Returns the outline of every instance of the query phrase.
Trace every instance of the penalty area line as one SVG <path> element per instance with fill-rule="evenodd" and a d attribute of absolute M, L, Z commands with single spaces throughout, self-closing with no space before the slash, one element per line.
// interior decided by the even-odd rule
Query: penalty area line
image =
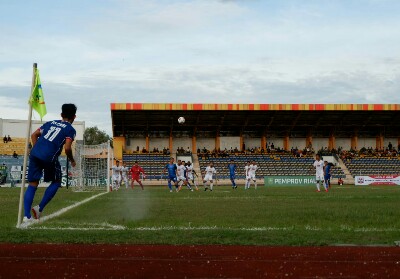
<path fill-rule="evenodd" d="M 34 222 L 23 223 L 19 226 L 16 228 L 25 229 L 35 224 L 40 224 L 46 221 L 57 217 L 72 209 L 77 207 L 94 199 L 108 193 L 109 192 L 103 192 L 85 199 L 76 203 L 61 209 L 49 215 L 43 217 L 38 221 L 35 220 Z"/>

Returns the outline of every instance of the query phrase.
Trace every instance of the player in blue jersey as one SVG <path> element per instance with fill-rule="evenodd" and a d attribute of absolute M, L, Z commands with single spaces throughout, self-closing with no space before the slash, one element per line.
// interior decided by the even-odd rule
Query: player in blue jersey
<path fill-rule="evenodd" d="M 61 168 L 58 159 L 65 144 L 65 152 L 73 168 L 76 164 L 72 152 L 72 143 L 76 137 L 76 132 L 72 125 L 76 117 L 76 113 L 77 107 L 73 104 L 63 104 L 61 116 L 63 120 L 55 120 L 46 123 L 37 130 L 31 135 L 32 145 L 33 146 L 29 157 L 29 164 L 28 177 L 29 185 L 25 193 L 24 200 L 24 222 L 28 222 L 34 219 L 39 219 L 42 211 L 55 195 L 59 187 L 61 187 Z M 32 205 L 36 191 L 43 174 L 45 182 L 51 182 L 45 192 L 40 204 L 32 208 Z"/>
<path fill-rule="evenodd" d="M 168 186 L 170 190 L 171 193 L 172 191 L 172 182 L 174 183 L 176 190 L 177 191 L 178 191 L 178 187 L 177 172 L 177 167 L 175 163 L 174 162 L 174 158 L 171 157 L 169 164 L 167 164 L 164 168 L 163 172 L 164 174 L 167 170 L 168 172 Z"/>
<path fill-rule="evenodd" d="M 327 193 L 330 187 L 331 171 L 331 167 L 332 165 L 326 161 L 324 161 L 324 186 Z"/>
<path fill-rule="evenodd" d="M 228 169 L 229 169 L 231 184 L 232 182 L 232 187 L 233 189 L 237 189 L 236 183 L 235 181 L 235 177 L 236 173 L 237 165 L 235 164 L 233 159 L 231 159 L 229 164 L 228 165 Z"/>

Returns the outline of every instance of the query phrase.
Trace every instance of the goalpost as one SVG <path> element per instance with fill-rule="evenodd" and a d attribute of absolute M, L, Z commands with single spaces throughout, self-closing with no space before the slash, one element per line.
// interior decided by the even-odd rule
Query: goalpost
<path fill-rule="evenodd" d="M 113 152 L 109 141 L 105 143 L 97 145 L 87 145 L 76 143 L 73 151 L 76 164 L 75 169 L 69 166 L 67 172 L 67 185 L 74 191 L 92 191 L 96 190 L 105 191 L 103 190 L 110 191 L 110 171 L 112 164 L 113 156 Z"/>

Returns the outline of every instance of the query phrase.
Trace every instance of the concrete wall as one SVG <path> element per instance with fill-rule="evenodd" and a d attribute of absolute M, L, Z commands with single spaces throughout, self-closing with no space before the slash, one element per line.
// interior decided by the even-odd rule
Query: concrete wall
<path fill-rule="evenodd" d="M 158 148 L 160 152 L 161 150 L 162 152 L 163 148 L 169 148 L 169 138 L 150 138 L 149 141 L 149 148 L 151 152 L 154 148 Z"/>
<path fill-rule="evenodd" d="M 376 148 L 376 138 L 358 138 L 358 144 L 357 149 L 359 150 L 363 147 L 370 148 L 368 147 Z"/>
<path fill-rule="evenodd" d="M 336 148 L 336 149 L 340 147 L 344 148 L 342 149 L 345 150 L 350 150 L 351 148 L 351 139 L 349 138 L 335 138 Z"/>
<path fill-rule="evenodd" d="M 136 151 L 137 146 L 139 146 L 139 150 L 141 151 L 143 147 L 146 147 L 146 140 L 143 136 L 143 138 L 129 138 L 127 142 L 129 145 L 127 143 L 127 150 L 131 150 Z"/>
<path fill-rule="evenodd" d="M 9 135 L 13 138 L 25 138 L 26 136 L 27 120 L 5 119 L 0 119 L 0 134 L 2 138 L 5 135 Z M 73 126 L 77 132 L 76 136 L 76 140 L 83 140 L 83 136 L 85 128 L 85 121 L 74 121 Z M 42 121 L 37 121 L 33 120 L 32 123 L 32 131 L 34 131 L 44 124 L 46 121 L 40 122 Z"/>
<path fill-rule="evenodd" d="M 284 147 L 283 142 L 283 138 L 267 138 L 267 143 L 269 146 L 272 142 L 274 145 L 275 149 L 277 149 L 279 147 L 281 149 Z M 246 147 L 247 149 L 247 146 Z"/>
<path fill-rule="evenodd" d="M 384 147 L 387 148 L 390 141 L 392 144 L 394 149 L 395 147 L 397 150 L 398 146 L 398 142 L 397 138 L 384 138 Z"/>
<path fill-rule="evenodd" d="M 187 137 L 185 138 L 173 138 L 173 151 L 171 152 L 176 152 L 177 148 L 183 147 L 183 148 L 186 152 L 188 146 L 191 152 L 192 148 L 192 139 L 191 137 Z M 215 139 L 214 142 L 215 144 Z"/>
<path fill-rule="evenodd" d="M 230 150 L 231 146 L 234 150 L 236 146 L 240 151 L 240 137 L 220 137 L 220 149 L 223 150 L 226 148 L 226 149 Z"/>
<path fill-rule="evenodd" d="M 197 138 L 197 148 L 199 149 L 203 149 L 205 147 L 207 149 L 212 151 L 215 147 L 215 138 Z"/>
<path fill-rule="evenodd" d="M 244 138 L 243 140 L 246 146 L 246 149 L 250 148 L 257 148 L 261 147 L 261 138 Z M 238 148 L 240 151 L 239 145 L 238 143 Z M 235 146 L 232 147 L 235 148 Z M 240 141 L 240 138 L 239 139 Z"/>
<path fill-rule="evenodd" d="M 293 148 L 297 148 L 296 147 L 301 150 L 303 150 L 306 146 L 306 138 L 290 138 L 290 140 L 289 149 L 293 147 Z"/>
<path fill-rule="evenodd" d="M 327 138 L 313 138 L 312 145 L 315 151 L 317 151 L 321 149 L 322 148 L 328 147 L 329 143 L 329 139 Z"/>

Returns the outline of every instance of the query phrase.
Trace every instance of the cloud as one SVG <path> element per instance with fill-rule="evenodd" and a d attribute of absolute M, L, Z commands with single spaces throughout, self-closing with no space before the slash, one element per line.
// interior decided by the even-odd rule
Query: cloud
<path fill-rule="evenodd" d="M 45 119 L 58 118 L 60 105 L 64 102 L 75 102 L 78 106 L 78 119 L 87 121 L 86 126 L 96 125 L 111 133 L 110 102 L 191 102 L 212 103 L 225 102 L 252 103 L 399 103 L 400 77 L 400 56 L 397 49 L 400 44 L 400 20 L 395 12 L 387 11 L 383 4 L 370 3 L 355 10 L 348 8 L 359 5 L 359 1 L 310 1 L 302 5 L 297 1 L 233 1 L 199 0 L 188 1 L 110 0 L 95 5 L 80 3 L 52 10 L 52 17 L 72 15 L 74 19 L 64 26 L 58 22 L 55 26 L 43 19 L 39 37 L 27 27 L 28 21 L 8 22 L 3 18 L 8 28 L 0 31 L 4 40 L 0 46 L 0 118 L 26 118 L 26 104 L 30 88 L 33 62 L 38 62 L 44 91 L 50 115 Z"/>

